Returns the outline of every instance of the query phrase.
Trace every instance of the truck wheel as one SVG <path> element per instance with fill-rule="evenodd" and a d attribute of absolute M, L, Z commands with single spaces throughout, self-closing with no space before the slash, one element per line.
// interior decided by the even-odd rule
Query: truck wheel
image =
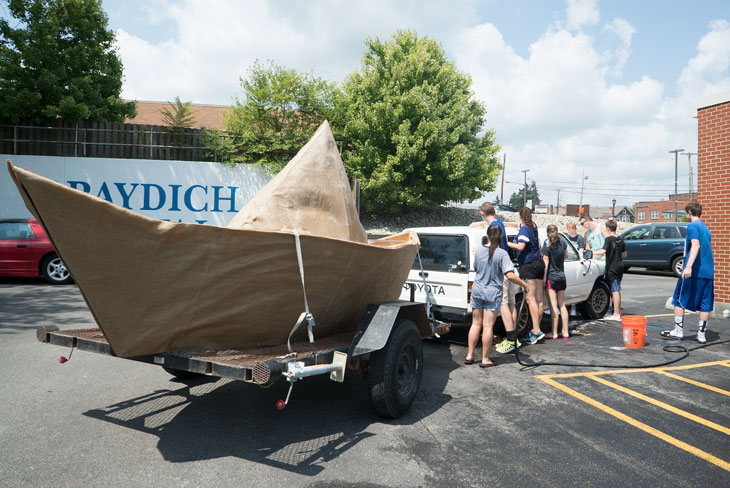
<path fill-rule="evenodd" d="M 611 295 L 609 285 L 601 280 L 596 282 L 586 301 L 580 303 L 577 307 L 578 311 L 584 318 L 593 320 L 602 318 L 608 310 L 611 300 Z"/>
<path fill-rule="evenodd" d="M 414 399 L 420 387 L 423 365 L 423 353 L 422 344 L 419 332 L 415 324 L 411 321 L 402 319 L 397 321 L 384 348 L 371 354 L 368 374 L 369 378 L 369 395 L 372 406 L 379 415 L 388 418 L 399 418 L 407 411 Z"/>
<path fill-rule="evenodd" d="M 680 277 L 682 270 L 684 262 L 684 257 L 682 256 L 677 256 L 672 260 L 671 265 L 671 269 L 675 277 Z"/>
<path fill-rule="evenodd" d="M 200 375 L 197 373 L 187 371 L 168 367 L 166 366 L 161 366 L 165 371 L 171 375 L 176 377 L 182 380 L 192 379 Z"/>
<path fill-rule="evenodd" d="M 45 258 L 41 267 L 41 274 L 46 281 L 51 284 L 66 284 L 72 281 L 69 271 L 59 257 L 54 253 Z"/>

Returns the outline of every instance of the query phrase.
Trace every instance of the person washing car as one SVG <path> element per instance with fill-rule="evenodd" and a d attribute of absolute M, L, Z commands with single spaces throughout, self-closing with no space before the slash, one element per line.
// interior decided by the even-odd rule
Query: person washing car
<path fill-rule="evenodd" d="M 585 250 L 585 242 L 584 237 L 577 232 L 577 227 L 575 222 L 570 221 L 572 222 L 568 222 L 566 226 L 568 234 L 568 238 L 575 246 L 579 251 Z"/>
<path fill-rule="evenodd" d="M 596 251 L 602 249 L 605 241 L 604 235 L 605 229 L 605 224 L 594 221 L 591 216 L 585 216 L 580 219 L 581 226 L 586 229 L 585 236 L 585 249 Z M 604 259 L 606 258 L 600 257 L 596 259 Z"/>
<path fill-rule="evenodd" d="M 606 256 L 606 266 L 605 277 L 609 282 L 613 303 L 613 314 L 604 319 L 621 321 L 621 282 L 623 275 L 624 267 L 622 259 L 627 257 L 627 252 L 622 238 L 616 234 L 617 224 L 614 220 L 608 220 L 605 225 L 607 230 L 607 236 L 603 245 L 602 249 L 598 249 L 593 252 L 594 257 Z"/>
<path fill-rule="evenodd" d="M 494 366 L 495 362 L 489 359 L 489 354 L 493 337 L 493 327 L 502 304 L 503 282 L 504 277 L 526 290 L 527 285 L 523 280 L 516 276 L 512 262 L 507 252 L 501 248 L 503 235 L 501 228 L 497 225 L 490 225 L 487 231 L 488 247 L 480 245 L 475 253 L 474 268 L 476 273 L 472 288 L 471 302 L 472 310 L 472 322 L 468 337 L 468 353 L 464 360 L 465 364 L 473 364 L 476 345 L 481 333 L 482 343 L 482 358 L 480 366 L 484 368 Z M 510 334 L 516 336 L 514 326 Z"/>
<path fill-rule="evenodd" d="M 564 260 L 568 255 L 567 245 L 559 236 L 557 226 L 550 224 L 547 228 L 547 239 L 541 250 L 545 264 L 545 279 L 551 310 L 552 334 L 551 339 L 558 339 L 558 323 L 562 322 L 562 337 L 565 339 L 569 338 L 569 331 L 568 327 L 569 319 L 568 311 L 565 305 L 565 291 L 567 287 L 567 282 L 564 270 Z"/>

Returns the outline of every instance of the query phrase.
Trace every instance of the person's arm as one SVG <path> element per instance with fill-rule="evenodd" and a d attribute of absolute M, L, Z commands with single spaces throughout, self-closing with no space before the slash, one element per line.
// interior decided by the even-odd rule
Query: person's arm
<path fill-rule="evenodd" d="M 543 253 L 544 267 L 544 272 L 543 281 L 544 283 L 547 279 L 547 271 L 549 263 L 549 256 L 544 254 Z M 567 249 L 566 252 L 567 254 Z"/>
<path fill-rule="evenodd" d="M 700 249 L 700 241 L 697 239 L 692 239 L 690 252 L 684 269 L 681 276 L 683 279 L 691 277 L 692 268 L 694 261 L 695 261 Z"/>
<path fill-rule="evenodd" d="M 506 227 L 519 228 L 520 226 L 520 224 L 516 222 L 504 222 L 503 220 L 503 225 Z"/>
<path fill-rule="evenodd" d="M 606 254 L 608 245 L 608 241 L 604 241 L 602 249 L 598 249 L 593 251 L 593 255 L 594 257 L 598 257 Z"/>
<path fill-rule="evenodd" d="M 509 281 L 510 281 L 520 286 L 523 290 L 527 290 L 527 284 L 514 273 L 514 271 L 510 270 L 505 275 Z"/>
<path fill-rule="evenodd" d="M 589 230 L 587 231 L 586 231 L 584 239 L 585 246 L 585 250 L 589 250 L 591 249 L 590 244 L 590 237 L 591 231 Z"/>
<path fill-rule="evenodd" d="M 628 253 L 624 243 L 623 244 L 623 240 L 621 243 L 621 246 L 623 250 L 621 254 L 621 258 L 624 259 L 625 259 L 628 257 Z"/>
<path fill-rule="evenodd" d="M 508 240 L 508 245 L 509 247 L 521 252 L 525 249 L 526 244 L 523 242 L 516 243 L 510 242 Z"/>

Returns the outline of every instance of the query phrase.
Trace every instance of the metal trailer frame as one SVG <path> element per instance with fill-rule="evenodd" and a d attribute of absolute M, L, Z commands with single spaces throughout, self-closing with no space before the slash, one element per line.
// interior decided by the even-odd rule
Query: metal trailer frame
<path fill-rule="evenodd" d="M 277 408 L 282 409 L 287 405 L 294 382 L 305 377 L 329 373 L 332 380 L 343 382 L 345 369 L 353 370 L 370 383 L 371 401 L 376 411 L 383 416 L 395 418 L 405 413 L 419 387 L 422 369 L 422 350 L 420 339 L 430 337 L 444 331 L 445 324 L 428 319 L 425 304 L 405 301 L 396 301 L 369 304 L 354 333 L 341 333 L 314 340 L 314 344 L 304 341 L 291 344 L 295 353 L 289 353 L 286 345 L 236 350 L 202 351 L 189 353 L 167 352 L 150 355 L 122 358 L 135 361 L 160 365 L 169 373 L 183 379 L 201 375 L 229 378 L 265 386 L 283 377 L 291 383 L 286 401 L 277 401 Z M 36 335 L 39 342 L 111 356 L 118 358 L 100 328 L 61 330 L 51 325 L 42 325 L 37 328 Z M 384 376 L 384 370 L 397 372 L 398 368 L 416 367 L 417 371 L 406 371 L 417 384 L 409 386 L 407 398 L 399 396 L 396 385 L 382 385 L 398 381 Z M 394 347 L 399 348 L 401 344 L 391 345 L 396 335 L 399 343 L 407 339 L 399 338 L 410 333 L 411 339 L 407 357 L 403 358 L 404 351 L 384 354 Z M 383 390 L 373 399 L 373 387 Z M 391 368 L 383 368 L 385 361 L 393 363 Z M 417 347 L 412 339 L 416 333 L 418 338 Z"/>

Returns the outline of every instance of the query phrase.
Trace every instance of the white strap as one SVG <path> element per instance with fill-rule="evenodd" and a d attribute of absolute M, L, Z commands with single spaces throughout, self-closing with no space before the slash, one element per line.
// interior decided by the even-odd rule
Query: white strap
<path fill-rule="evenodd" d="M 423 281 L 424 287 L 424 292 L 426 295 L 427 319 L 432 319 L 431 310 L 431 301 L 428 293 L 427 284 L 420 254 L 420 250 L 421 249 L 417 250 L 417 255 L 421 272 L 421 276 Z"/>
<path fill-rule="evenodd" d="M 305 311 L 300 315 L 298 320 L 292 329 L 287 340 L 287 344 L 289 352 L 293 352 L 291 347 L 290 342 L 292 336 L 303 322 L 306 320 L 309 340 L 312 345 L 314 345 L 314 338 L 312 328 L 316 325 L 313 316 L 309 310 L 305 286 L 303 262 L 302 257 L 300 239 L 298 232 L 295 228 L 294 230 L 294 234 L 299 268 L 304 298 Z"/>

